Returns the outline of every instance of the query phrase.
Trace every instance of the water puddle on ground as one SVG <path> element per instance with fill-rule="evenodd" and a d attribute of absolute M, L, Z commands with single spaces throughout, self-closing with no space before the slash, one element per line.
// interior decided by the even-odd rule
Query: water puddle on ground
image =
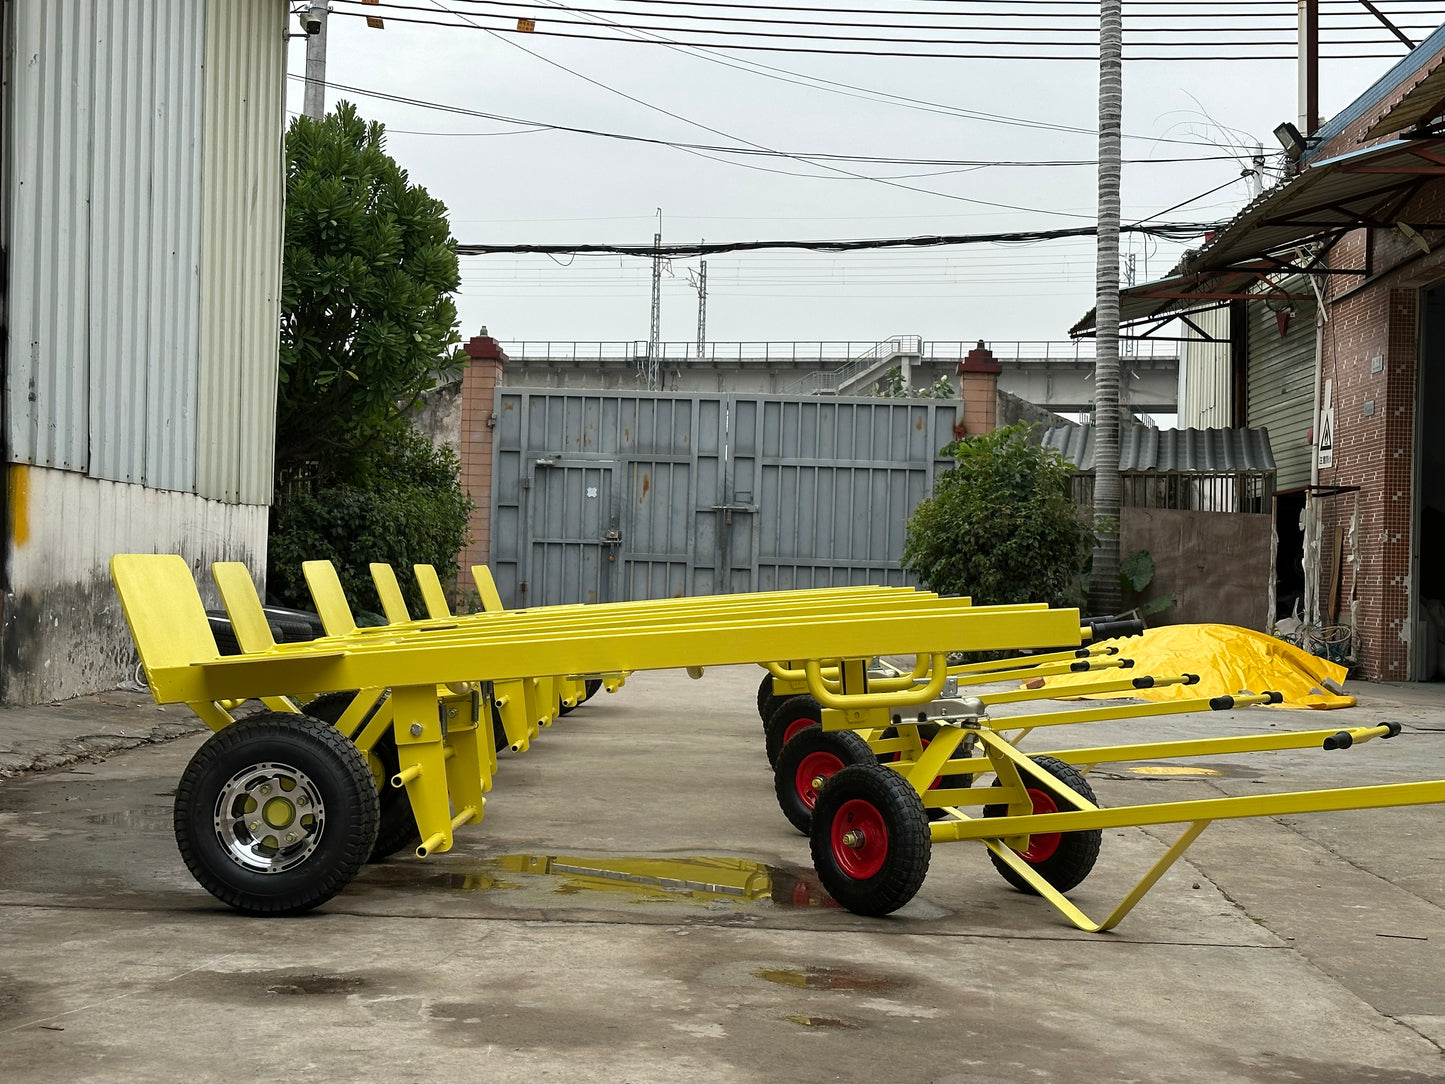
<path fill-rule="evenodd" d="M 405 861 L 372 867 L 364 876 L 364 883 L 384 887 L 421 887 L 474 892 L 541 888 L 553 895 L 574 896 L 605 892 L 628 903 L 679 902 L 715 904 L 720 901 L 765 902 L 791 908 L 836 907 L 811 869 L 780 867 L 752 860 L 702 856 L 675 858 L 636 856 L 585 856 L 513 854 L 476 861 L 446 859 L 445 866 Z"/>
<path fill-rule="evenodd" d="M 832 1029 L 857 1030 L 861 1028 L 861 1024 L 831 1017 L 812 1015 L 785 1015 L 784 1020 L 802 1027 L 821 1029 Z"/>
<path fill-rule="evenodd" d="M 170 830 L 173 826 L 173 811 L 170 805 L 146 805 L 138 810 L 131 809 L 87 815 L 83 819 L 92 824 L 156 830 Z"/>
<path fill-rule="evenodd" d="M 907 985 L 907 980 L 898 977 L 875 974 L 853 969 L 821 966 L 805 966 L 801 967 L 759 968 L 753 971 L 754 976 L 768 982 L 805 989 L 861 992 L 877 994 L 896 991 Z"/>

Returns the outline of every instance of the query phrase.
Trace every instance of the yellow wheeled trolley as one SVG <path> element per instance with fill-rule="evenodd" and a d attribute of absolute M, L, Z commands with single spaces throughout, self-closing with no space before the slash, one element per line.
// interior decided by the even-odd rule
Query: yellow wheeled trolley
<path fill-rule="evenodd" d="M 911 899 L 923 882 L 932 842 L 978 838 L 1024 887 L 1038 891 L 1086 929 L 1116 923 L 1168 865 L 1161 862 L 1109 919 L 1097 924 L 1074 914 L 1063 895 L 1104 827 L 1177 821 L 1192 825 L 1165 858 L 1171 862 L 1210 820 L 1228 817 L 1445 801 L 1445 783 L 1439 782 L 1099 810 L 1073 766 L 1122 757 L 1191 755 L 1179 742 L 1111 749 L 1064 750 L 1030 759 L 1008 741 L 984 711 L 942 716 L 926 749 L 909 717 L 936 700 L 949 678 L 949 652 L 1077 646 L 1088 634 L 1075 610 L 1028 606 L 982 607 L 913 590 L 859 588 L 550 608 L 421 621 L 220 656 L 189 566 L 174 555 L 117 555 L 111 570 L 154 697 L 160 703 L 187 703 L 216 731 L 190 762 L 177 789 L 175 822 L 181 852 L 197 881 L 225 903 L 250 914 L 297 914 L 330 899 L 353 879 L 375 846 L 383 792 L 404 793 L 425 856 L 451 849 L 455 831 L 481 817 L 495 766 L 485 683 L 746 663 L 768 664 L 783 680 L 800 681 L 825 710 L 818 732 L 859 741 L 869 755 L 835 773 L 821 788 L 810 817 L 812 852 L 822 884 L 840 904 L 860 914 L 887 915 Z M 309 717 L 298 706 L 322 693 L 386 690 L 386 712 L 352 704 L 335 723 Z M 1302 746 L 1321 739 L 1313 734 L 1185 743 L 1204 753 Z M 869 659 L 910 654 L 922 660 L 911 672 L 867 681 Z M 934 785 L 935 781 L 990 771 L 994 787 Z M 377 747 L 389 743 L 396 753 L 379 788 Z M 260 699 L 268 711 L 238 719 L 233 710 L 246 699 Z M 1387 734 L 1378 728 L 1345 733 L 1354 743 Z M 1083 708 L 1099 719 L 1118 708 Z M 1231 703 L 1265 702 L 1265 694 Z M 984 804 L 982 818 L 964 811 Z"/>

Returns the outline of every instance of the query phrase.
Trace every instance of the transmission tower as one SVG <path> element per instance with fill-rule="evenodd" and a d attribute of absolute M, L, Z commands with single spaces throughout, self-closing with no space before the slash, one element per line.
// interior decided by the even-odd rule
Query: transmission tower
<path fill-rule="evenodd" d="M 654 254 L 652 264 L 652 284 L 650 338 L 642 381 L 646 390 L 658 390 L 660 367 L 660 320 L 661 280 L 663 265 L 663 258 L 661 254 L 662 234 L 662 210 L 657 208 L 658 229 L 654 237 Z"/>
<path fill-rule="evenodd" d="M 706 312 L 707 290 L 707 262 L 703 259 L 697 272 L 688 271 L 690 283 L 698 292 L 697 354 L 698 361 L 705 357 L 706 347 Z"/>

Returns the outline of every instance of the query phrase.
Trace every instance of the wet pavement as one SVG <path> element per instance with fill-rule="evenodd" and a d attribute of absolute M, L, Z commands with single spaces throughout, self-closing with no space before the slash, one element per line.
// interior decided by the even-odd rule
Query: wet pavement
<path fill-rule="evenodd" d="M 811 868 L 807 843 L 778 812 L 753 701 L 758 671 L 725 668 L 692 682 L 682 673 L 640 674 L 563 718 L 524 755 L 506 756 L 480 825 L 462 830 L 450 855 L 376 862 L 324 908 L 298 919 L 260 920 L 234 915 L 194 884 L 175 850 L 170 803 L 181 769 L 202 738 L 179 716 L 123 694 L 40 710 L 18 729 L 0 712 L 0 756 L 21 745 L 34 763 L 62 766 L 0 779 L 0 1064 L 5 1080 L 226 1080 L 250 1076 L 315 1080 L 894 1081 L 1445 1081 L 1445 810 L 1436 806 L 1222 822 L 1211 827 L 1113 934 L 1087 935 L 1004 883 L 975 844 L 937 846 L 921 894 L 890 919 L 865 919 L 832 906 Z M 1087 742 L 1403 722 L 1402 737 L 1336 753 L 1308 750 L 1098 769 L 1089 776 L 1104 805 L 1445 777 L 1445 696 L 1440 689 L 1359 685 L 1360 708 L 1330 713 L 1257 709 L 1095 725 Z M 1109 830 L 1098 868 L 1071 896 L 1090 914 L 1105 914 L 1166 848 L 1176 828 Z M 1084 738 L 1048 734 L 1048 744 L 1083 745 Z M 102 754 L 94 736 L 121 743 Z"/>

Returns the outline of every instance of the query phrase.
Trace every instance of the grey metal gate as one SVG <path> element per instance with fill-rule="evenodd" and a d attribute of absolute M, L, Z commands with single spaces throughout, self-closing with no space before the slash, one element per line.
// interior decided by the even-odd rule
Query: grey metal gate
<path fill-rule="evenodd" d="M 900 564 L 906 518 L 928 489 L 935 471 L 950 462 L 938 454 L 952 437 L 956 404 L 932 400 L 561 391 L 499 387 L 495 417 L 491 563 L 504 603 L 513 606 L 610 601 L 848 584 L 908 582 Z"/>

